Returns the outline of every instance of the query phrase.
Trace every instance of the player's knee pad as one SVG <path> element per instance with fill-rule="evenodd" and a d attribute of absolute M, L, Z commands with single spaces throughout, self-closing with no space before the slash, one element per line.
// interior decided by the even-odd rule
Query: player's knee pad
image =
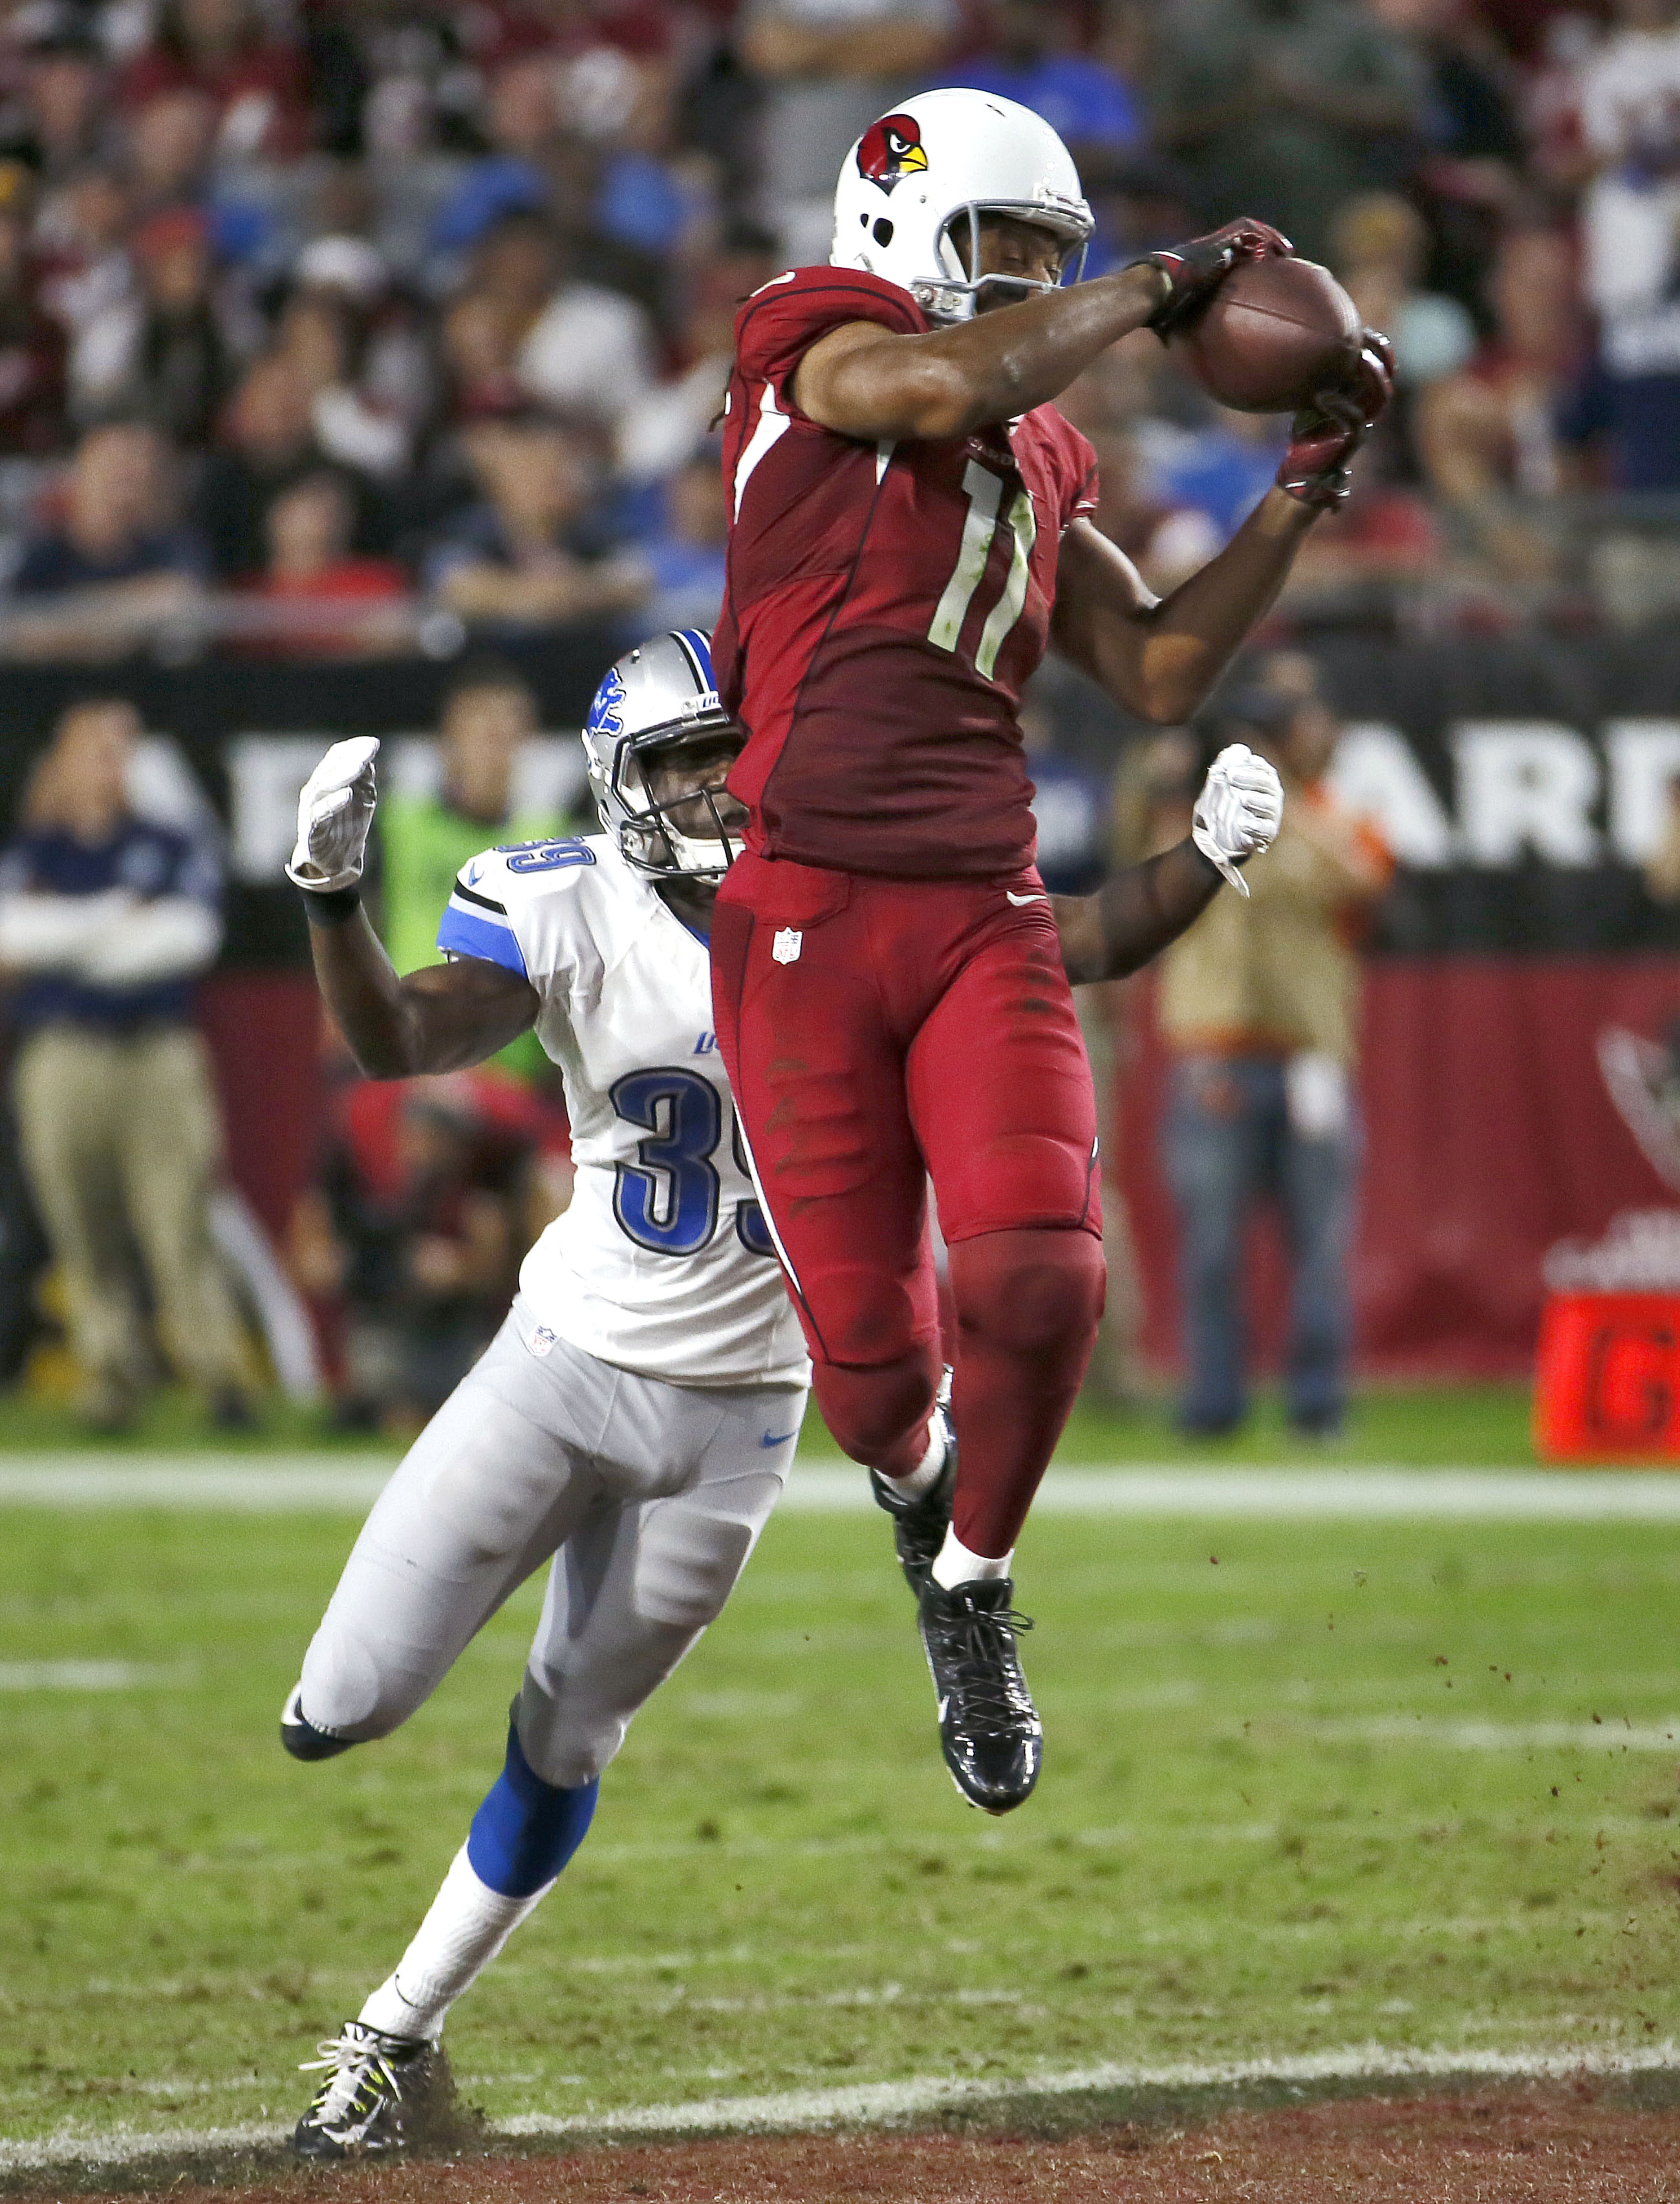
<path fill-rule="evenodd" d="M 344 1626 L 331 1609 L 305 1653 L 299 1689 L 315 1727 L 353 1743 L 370 1742 L 389 1734 L 402 1724 L 425 1698 L 433 1681 L 411 1666 L 402 1665 L 388 1645 L 381 1644 L 357 1629 Z"/>
<path fill-rule="evenodd" d="M 955 1243 L 949 1250 L 951 1283 L 961 1330 L 1003 1351 L 1026 1355 L 1052 1354 L 1093 1338 L 1104 1305 L 1106 1271 L 1101 1241 L 1084 1229 L 1032 1228 L 988 1233 Z"/>
<path fill-rule="evenodd" d="M 518 1738 L 516 1702 L 510 1724 L 505 1769 L 482 1801 L 471 1824 L 467 1842 L 468 1859 L 476 1876 L 490 1889 L 507 1897 L 524 1898 L 540 1892 L 559 1874 L 583 1841 L 594 1815 L 599 1786 L 595 1777 L 576 1787 L 564 1788 L 546 1782 L 531 1769 Z"/>
<path fill-rule="evenodd" d="M 924 1433 L 932 1409 L 939 1374 L 938 1342 L 932 1340 L 915 1354 L 890 1364 L 861 1368 L 823 1362 L 813 1365 L 813 1386 L 824 1419 L 837 1443 L 855 1460 L 877 1465 L 908 1434 Z"/>

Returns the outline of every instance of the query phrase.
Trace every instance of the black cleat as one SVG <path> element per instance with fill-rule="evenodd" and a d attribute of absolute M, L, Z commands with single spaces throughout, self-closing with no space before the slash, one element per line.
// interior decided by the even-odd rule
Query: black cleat
<path fill-rule="evenodd" d="M 281 1739 L 287 1753 L 305 1763 L 327 1759 L 352 1749 L 358 1740 L 335 1736 L 311 1724 L 301 1712 L 301 1686 L 294 1687 L 283 1712 L 281 1725 Z"/>
<path fill-rule="evenodd" d="M 919 1600 L 951 1522 L 957 1463 L 956 1443 L 949 1412 L 952 1372 L 947 1368 L 936 1400 L 934 1413 L 944 1426 L 947 1450 L 944 1464 L 932 1487 L 921 1495 L 907 1498 L 891 1480 L 872 1468 L 869 1479 L 875 1502 L 893 1519 L 896 1552 L 912 1594 Z"/>
<path fill-rule="evenodd" d="M 920 1597 L 919 1627 L 938 1699 L 941 1740 L 945 1763 L 959 1791 L 972 1804 L 997 1816 L 1014 1810 L 1029 1796 L 1041 1771 L 1043 1732 L 1020 1662 L 1015 1639 L 1032 1621 L 1010 1609 L 1012 1581 L 1006 1578 L 970 1581 L 948 1591 L 929 1579 Z"/>
<path fill-rule="evenodd" d="M 338 2037 L 318 2044 L 319 2059 L 305 2063 L 300 2071 L 327 2070 L 326 2077 L 293 2133 L 290 2146 L 293 2155 L 309 2160 L 338 2160 L 395 2153 L 423 2138 L 434 2099 L 451 2097 L 447 2059 L 441 2047 L 429 2042 L 396 2038 L 354 2021 L 346 2022 Z"/>

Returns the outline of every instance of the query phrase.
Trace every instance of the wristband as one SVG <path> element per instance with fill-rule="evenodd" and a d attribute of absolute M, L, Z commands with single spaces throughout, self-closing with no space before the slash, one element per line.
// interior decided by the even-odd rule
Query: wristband
<path fill-rule="evenodd" d="M 346 923 L 361 907 L 361 893 L 358 886 L 333 890 L 299 890 L 306 918 L 311 927 L 333 928 Z"/>

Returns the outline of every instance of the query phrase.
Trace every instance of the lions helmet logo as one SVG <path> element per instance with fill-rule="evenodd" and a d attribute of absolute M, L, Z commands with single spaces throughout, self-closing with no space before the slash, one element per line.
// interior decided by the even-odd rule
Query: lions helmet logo
<path fill-rule="evenodd" d="M 856 157 L 860 173 L 889 194 L 906 174 L 926 170 L 929 163 L 920 140 L 920 125 L 914 118 L 904 113 L 893 113 L 874 122 L 861 139 Z"/>
<path fill-rule="evenodd" d="M 624 732 L 624 722 L 620 708 L 625 699 L 625 690 L 621 678 L 615 665 L 608 670 L 594 698 L 586 724 L 586 732 L 617 736 Z"/>

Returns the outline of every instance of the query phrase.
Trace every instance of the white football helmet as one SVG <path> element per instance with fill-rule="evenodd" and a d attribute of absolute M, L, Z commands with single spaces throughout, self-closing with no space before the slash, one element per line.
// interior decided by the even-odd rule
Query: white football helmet
<path fill-rule="evenodd" d="M 971 277 L 977 261 L 979 221 L 987 212 L 1009 215 L 1051 229 L 1066 240 L 1062 280 L 1077 280 L 1094 223 L 1074 162 L 1056 133 L 1034 112 L 1009 99 L 968 88 L 920 93 L 873 124 L 845 157 L 837 189 L 831 264 L 863 269 L 908 289 L 932 320 L 951 323 L 972 317 L 980 285 L 1004 286 L 1020 295 L 1050 287 L 1019 278 Z M 966 224 L 966 263 L 952 234 Z"/>
<path fill-rule="evenodd" d="M 724 785 L 724 767 L 716 782 L 674 806 L 662 808 L 648 784 L 648 761 L 699 740 L 740 733 L 719 702 L 707 633 L 689 629 L 658 635 L 626 653 L 609 668 L 596 693 L 583 732 L 589 781 L 603 828 L 613 837 L 627 862 L 643 874 L 719 880 L 740 846 L 739 831 L 726 824 L 724 814 L 738 810 Z M 698 837 L 683 832 L 667 813 L 701 803 L 714 833 Z"/>

